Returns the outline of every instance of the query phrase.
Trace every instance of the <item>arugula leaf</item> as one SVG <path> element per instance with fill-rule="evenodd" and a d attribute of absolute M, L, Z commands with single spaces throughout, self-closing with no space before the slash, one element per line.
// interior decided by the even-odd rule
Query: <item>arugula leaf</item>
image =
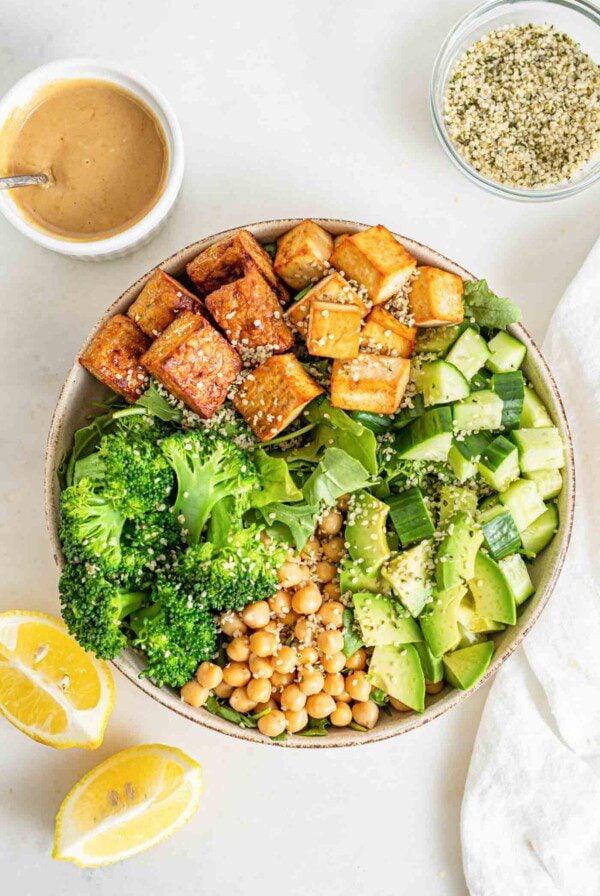
<path fill-rule="evenodd" d="M 334 447 L 326 449 L 315 469 L 306 481 L 303 487 L 304 498 L 309 505 L 318 505 L 323 504 L 328 507 L 334 506 L 339 498 L 343 495 L 365 487 L 369 484 L 370 478 L 368 472 L 363 465 L 344 450 Z"/>
<path fill-rule="evenodd" d="M 252 494 L 251 505 L 258 508 L 274 503 L 302 501 L 303 496 L 301 491 L 295 484 L 290 474 L 287 462 L 283 457 L 272 457 L 259 447 L 253 454 L 253 459 L 258 472 L 261 488 Z"/>
<path fill-rule="evenodd" d="M 348 657 L 352 655 L 364 645 L 364 644 L 356 628 L 353 610 L 349 607 L 345 607 L 343 614 L 343 627 L 342 631 L 344 639 L 344 644 L 342 649 L 345 656 Z"/>
<path fill-rule="evenodd" d="M 235 710 L 228 705 L 222 703 L 215 697 L 211 695 L 203 707 L 213 714 L 217 715 L 224 719 L 242 727 L 253 728 L 257 728 L 257 720 L 251 714 L 243 714 Z"/>
<path fill-rule="evenodd" d="M 318 451 L 321 447 L 336 447 L 345 451 L 360 463 L 372 475 L 377 474 L 377 442 L 373 431 L 340 409 L 333 407 L 328 399 L 323 399 L 319 402 L 311 404 L 305 414 L 309 422 L 317 425 L 313 440 Z"/>
<path fill-rule="evenodd" d="M 311 283 L 296 294 L 293 298 L 293 302 L 296 302 L 303 298 L 313 287 L 316 284 Z"/>
<path fill-rule="evenodd" d="M 265 251 L 269 254 L 272 259 L 274 259 L 276 255 L 277 249 L 277 242 L 272 242 L 270 243 L 263 243 L 262 246 Z"/>
<path fill-rule="evenodd" d="M 136 402 L 136 404 L 146 409 L 153 415 L 166 422 L 180 423 L 183 418 L 183 411 L 169 403 L 165 397 L 161 395 L 154 380 L 151 380 L 149 387 L 146 391 Z"/>
<path fill-rule="evenodd" d="M 376 434 L 380 434 L 389 431 L 394 425 L 394 415 L 380 414 L 363 411 L 355 411 L 351 413 L 353 419 Z"/>
<path fill-rule="evenodd" d="M 292 504 L 287 504 L 275 502 L 256 509 L 260 513 L 266 524 L 266 532 L 278 540 L 295 546 L 296 550 L 301 551 L 314 531 L 316 518 L 320 508 L 316 505 L 312 506 L 304 501 Z"/>
<path fill-rule="evenodd" d="M 297 732 L 299 735 L 308 737 L 315 736 L 327 736 L 327 729 L 329 725 L 329 721 L 327 718 L 319 719 L 309 718 L 307 726 L 302 731 Z"/>
<path fill-rule="evenodd" d="M 385 692 L 380 688 L 374 687 L 369 696 L 369 699 L 376 703 L 376 705 L 380 707 L 387 706 L 387 696 Z"/>
<path fill-rule="evenodd" d="M 484 278 L 478 281 L 468 281 L 464 284 L 463 301 L 466 317 L 473 317 L 480 326 L 489 328 L 504 329 L 510 324 L 521 320 L 521 311 L 511 299 L 498 297 L 489 288 L 487 282 Z"/>

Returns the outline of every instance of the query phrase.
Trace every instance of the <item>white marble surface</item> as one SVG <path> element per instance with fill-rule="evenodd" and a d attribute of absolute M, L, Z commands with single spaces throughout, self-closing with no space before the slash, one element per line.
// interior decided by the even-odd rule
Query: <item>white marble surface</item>
<path fill-rule="evenodd" d="M 167 93 L 180 118 L 188 151 L 182 197 L 169 224 L 155 241 L 127 260 L 88 265 L 45 253 L 0 221 L 2 372 L 0 456 L 0 609 L 18 607 L 57 612 L 56 574 L 46 540 L 42 504 L 43 450 L 49 419 L 63 378 L 86 333 L 101 311 L 133 280 L 178 247 L 223 228 L 272 217 L 321 215 L 382 223 L 437 248 L 521 303 L 528 328 L 541 339 L 555 304 L 597 235 L 599 189 L 563 202 L 534 207 L 492 198 L 465 181 L 445 158 L 432 133 L 427 104 L 428 79 L 435 51 L 451 24 L 472 5 L 468 0 L 440 0 L 220 3 L 111 0 L 96 4 L 79 0 L 21 0 L 17 14 L 4 15 L 0 57 L 0 91 L 34 66 L 62 56 L 83 55 L 109 59 L 142 71 Z M 249 894 L 280 890 L 291 896 L 347 893 L 465 895 L 458 830 L 461 794 L 485 691 L 479 692 L 451 713 L 420 731 L 372 747 L 309 754 L 244 745 L 193 726 L 151 702 L 117 674 L 117 702 L 103 746 L 96 752 L 54 752 L 28 741 L 4 722 L 0 724 L 0 865 L 3 892 L 24 896 L 126 893 L 130 896 L 163 892 Z M 177 744 L 203 763 L 207 786 L 200 813 L 176 838 L 123 865 L 90 873 L 50 860 L 54 814 L 63 796 L 78 777 L 107 755 L 125 746 L 153 740 Z"/>

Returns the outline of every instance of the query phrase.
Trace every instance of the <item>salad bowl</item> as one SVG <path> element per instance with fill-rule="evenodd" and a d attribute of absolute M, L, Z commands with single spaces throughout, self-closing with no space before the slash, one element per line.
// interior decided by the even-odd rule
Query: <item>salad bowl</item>
<path fill-rule="evenodd" d="M 556 535 L 546 549 L 536 557 L 529 569 L 536 593 L 525 606 L 516 624 L 494 635 L 494 656 L 487 670 L 474 687 L 462 692 L 447 686 L 439 693 L 428 697 L 424 712 L 395 713 L 383 716 L 376 727 L 365 732 L 347 728 L 332 728 L 324 738 L 292 735 L 285 740 L 269 740 L 256 729 L 238 727 L 202 708 L 195 708 L 182 701 L 178 693 L 169 687 L 159 688 L 148 679 L 140 676 L 144 669 L 143 657 L 132 649 L 124 650 L 114 661 L 116 667 L 140 689 L 167 708 L 204 727 L 248 741 L 297 748 L 322 748 L 352 746 L 383 740 L 422 726 L 459 704 L 474 690 L 490 679 L 522 641 L 540 616 L 549 599 L 562 567 L 570 539 L 574 512 L 575 480 L 573 450 L 567 419 L 557 386 L 545 361 L 527 330 L 520 324 L 511 324 L 508 330 L 526 346 L 527 354 L 523 367 L 524 374 L 542 400 L 560 433 L 565 447 L 564 485 L 558 499 L 560 526 Z M 94 403 L 106 397 L 106 388 L 90 376 L 75 359 L 62 388 L 54 413 L 47 442 L 45 468 L 45 501 L 46 521 L 52 549 L 57 564 L 60 569 L 64 561 L 58 533 L 60 489 L 57 472 L 63 457 L 71 445 L 75 431 L 84 425 Z M 407 237 L 394 234 L 422 265 L 435 266 L 468 280 L 475 279 L 471 273 L 434 250 Z M 182 276 L 188 263 L 213 243 L 234 234 L 239 228 L 209 236 L 178 251 L 160 264 L 161 268 L 174 277 Z M 282 219 L 243 226 L 262 243 L 272 243 L 302 219 Z M 89 338 L 96 334 L 113 314 L 126 311 L 152 275 L 151 271 L 133 284 L 114 302 L 95 326 Z M 343 220 L 314 218 L 333 235 L 359 232 L 370 226 Z"/>

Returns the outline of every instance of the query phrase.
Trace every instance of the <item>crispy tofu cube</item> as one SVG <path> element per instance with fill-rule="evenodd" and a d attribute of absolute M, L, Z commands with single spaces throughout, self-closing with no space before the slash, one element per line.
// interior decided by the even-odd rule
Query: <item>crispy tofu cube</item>
<path fill-rule="evenodd" d="M 294 344 L 294 336 L 284 319 L 283 312 L 275 294 L 267 283 L 257 271 L 251 269 L 244 277 L 226 285 L 206 296 L 205 305 L 232 344 L 251 360 L 250 352 L 258 347 L 267 347 L 274 352 L 284 352 Z"/>
<path fill-rule="evenodd" d="M 348 233 L 343 233 L 334 237 L 334 248 L 338 246 L 343 240 L 350 236 L 350 234 Z"/>
<path fill-rule="evenodd" d="M 367 318 L 361 334 L 361 349 L 368 351 L 405 358 L 411 358 L 416 340 L 416 329 L 405 325 L 392 314 L 381 306 L 375 306 Z"/>
<path fill-rule="evenodd" d="M 306 343 L 310 354 L 323 357 L 348 359 L 355 358 L 358 354 L 360 345 L 361 319 L 360 309 L 355 305 L 346 305 L 314 299 L 311 303 L 309 317 Z"/>
<path fill-rule="evenodd" d="M 233 399 L 233 404 L 249 425 L 259 440 L 264 441 L 272 439 L 296 419 L 309 402 L 325 391 L 307 372 L 293 353 L 283 355 L 272 356 L 246 376 Z"/>
<path fill-rule="evenodd" d="M 288 301 L 289 295 L 286 289 L 275 274 L 271 257 L 249 231 L 241 229 L 231 236 L 214 244 L 200 254 L 187 265 L 188 275 L 202 296 L 206 295 L 229 283 L 242 278 L 251 270 L 260 274 L 275 293 L 282 305 Z"/>
<path fill-rule="evenodd" d="M 180 311 L 188 310 L 192 311 L 201 309 L 200 301 L 176 280 L 159 268 L 154 273 L 148 281 L 136 299 L 128 309 L 127 314 L 147 336 L 153 339 L 159 336 L 172 322 Z"/>
<path fill-rule="evenodd" d="M 464 315 L 464 309 L 462 301 L 463 287 L 463 281 L 458 275 L 430 266 L 417 267 L 418 275 L 414 281 L 409 296 L 409 303 L 416 327 L 428 327 L 462 322 Z"/>
<path fill-rule="evenodd" d="M 140 360 L 150 345 L 150 341 L 130 318 L 122 314 L 117 314 L 108 320 L 95 335 L 85 349 L 79 360 L 82 365 L 94 376 L 130 403 L 135 403 L 148 386 L 149 378 Z"/>
<path fill-rule="evenodd" d="M 242 366 L 240 357 L 223 336 L 201 314 L 183 311 L 154 342 L 142 358 L 142 362 L 148 371 L 177 398 L 182 401 L 194 412 L 208 419 L 224 401 Z"/>
<path fill-rule="evenodd" d="M 320 279 L 325 271 L 333 249 L 333 239 L 328 232 L 311 220 L 305 220 L 280 237 L 277 244 L 277 250 L 274 266 L 275 272 L 293 289 L 297 291 L 304 289 L 307 285 Z"/>
<path fill-rule="evenodd" d="M 289 307 L 287 314 L 288 319 L 292 324 L 302 335 L 306 335 L 311 302 L 317 300 L 330 303 L 338 303 L 344 305 L 354 305 L 359 308 L 361 317 L 365 317 L 368 313 L 368 308 L 357 293 L 338 272 L 334 272 L 321 280 L 299 300 Z"/>
<path fill-rule="evenodd" d="M 356 281 L 365 287 L 370 298 L 374 304 L 380 304 L 399 292 L 412 275 L 416 267 L 417 261 L 396 238 L 381 224 L 339 240 L 330 260 L 332 265 L 337 269 L 344 272 L 347 279 Z"/>
<path fill-rule="evenodd" d="M 360 353 L 354 360 L 334 360 L 331 384 L 331 402 L 333 406 L 349 410 L 359 410 L 384 414 L 393 414 L 398 410 L 408 382 L 410 373 L 410 361 L 407 359 L 369 353 Z"/>

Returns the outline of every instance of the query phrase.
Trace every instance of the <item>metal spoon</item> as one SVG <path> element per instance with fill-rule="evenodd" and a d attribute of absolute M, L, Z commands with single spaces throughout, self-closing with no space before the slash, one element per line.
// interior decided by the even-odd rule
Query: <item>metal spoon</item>
<path fill-rule="evenodd" d="M 49 184 L 51 181 L 50 177 L 46 174 L 39 173 L 39 174 L 0 177 L 0 190 L 8 189 L 18 187 Z"/>

